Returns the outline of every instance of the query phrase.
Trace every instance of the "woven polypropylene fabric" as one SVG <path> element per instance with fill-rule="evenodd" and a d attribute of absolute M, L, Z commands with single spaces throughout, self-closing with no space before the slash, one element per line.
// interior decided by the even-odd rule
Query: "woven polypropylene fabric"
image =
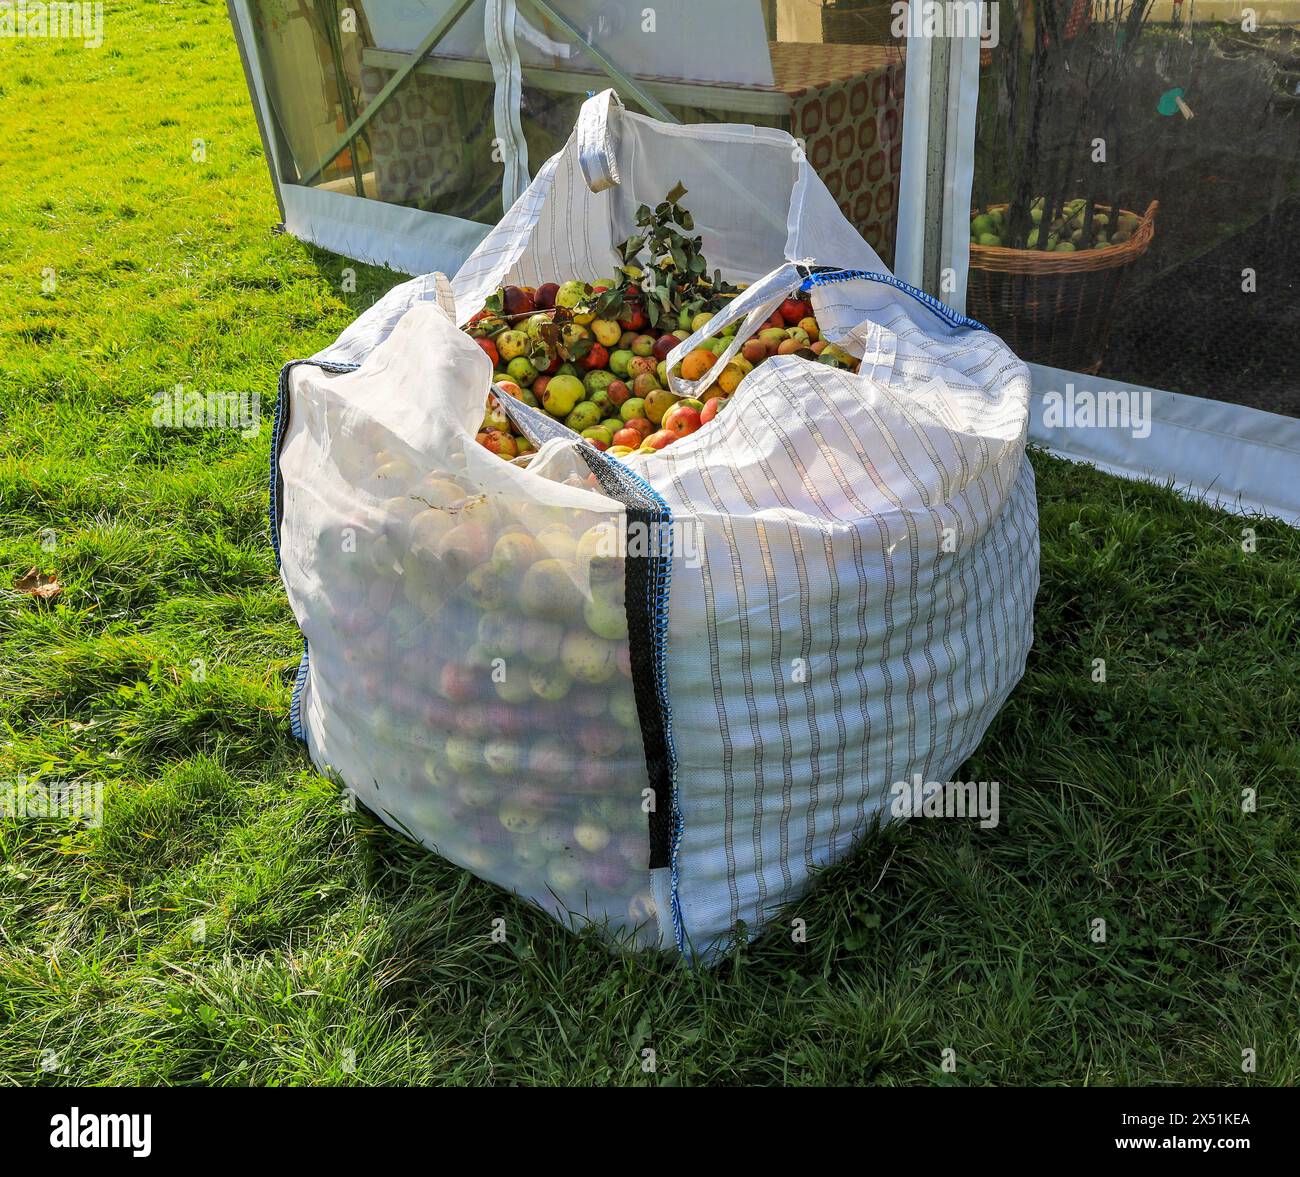
<path fill-rule="evenodd" d="M 677 862 L 680 910 L 687 940 L 704 952 L 724 942 L 738 919 L 754 930 L 801 891 L 812 869 L 837 860 L 877 816 L 888 821 L 895 782 L 947 781 L 974 749 L 1023 669 L 1032 638 L 1032 606 L 1038 583 L 1038 535 L 1032 471 L 1024 456 L 1028 373 L 995 336 L 949 325 L 890 287 L 857 283 L 832 289 L 831 298 L 873 310 L 861 375 L 778 357 L 749 376 L 708 438 L 677 443 L 644 468 L 699 558 L 674 562 L 668 668 L 683 836 Z"/>

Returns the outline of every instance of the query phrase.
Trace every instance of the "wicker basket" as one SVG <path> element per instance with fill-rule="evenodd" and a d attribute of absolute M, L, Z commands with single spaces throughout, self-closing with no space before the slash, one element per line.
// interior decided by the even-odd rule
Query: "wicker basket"
<path fill-rule="evenodd" d="M 1109 248 L 1062 253 L 971 244 L 966 312 L 995 331 L 1022 359 L 1071 371 L 1095 373 L 1102 363 L 1112 323 L 1117 296 L 1129 266 L 1146 252 L 1152 239 L 1158 202 L 1152 201 L 1129 240 Z M 1097 212 L 1110 212 L 1109 206 L 1096 205 Z"/>
<path fill-rule="evenodd" d="M 890 34 L 893 21 L 892 0 L 830 0 L 821 8 L 822 40 L 830 44 L 859 44 L 886 45 L 903 43 Z"/>

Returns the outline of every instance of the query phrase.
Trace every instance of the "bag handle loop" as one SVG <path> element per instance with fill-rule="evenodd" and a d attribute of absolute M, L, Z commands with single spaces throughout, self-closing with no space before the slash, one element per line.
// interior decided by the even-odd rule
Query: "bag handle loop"
<path fill-rule="evenodd" d="M 617 138 L 613 128 L 617 115 L 624 107 L 616 92 L 611 87 L 586 99 L 580 110 L 575 130 L 580 166 L 589 189 L 595 194 L 620 184 L 620 179 L 617 162 Z"/>
<path fill-rule="evenodd" d="M 693 397 L 698 390 L 709 388 L 744 344 L 790 293 L 801 284 L 808 272 L 807 263 L 787 262 L 747 288 L 711 318 L 708 324 L 677 345 L 667 357 L 669 390 L 678 396 Z M 743 317 L 744 321 L 730 342 L 704 377 L 693 381 L 673 375 L 672 369 L 688 354 L 709 338 L 716 335 L 731 323 Z"/>

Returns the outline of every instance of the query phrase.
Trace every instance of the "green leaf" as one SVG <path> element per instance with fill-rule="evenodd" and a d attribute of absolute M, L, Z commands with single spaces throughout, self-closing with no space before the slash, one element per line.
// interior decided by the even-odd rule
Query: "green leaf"
<path fill-rule="evenodd" d="M 675 203 L 681 199 L 688 191 L 680 180 L 679 180 L 670 191 L 664 199 L 670 203 Z"/>

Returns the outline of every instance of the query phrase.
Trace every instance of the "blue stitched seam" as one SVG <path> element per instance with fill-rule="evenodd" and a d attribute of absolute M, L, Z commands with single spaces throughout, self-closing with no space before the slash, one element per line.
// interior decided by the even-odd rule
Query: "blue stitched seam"
<path fill-rule="evenodd" d="M 663 720 L 665 748 L 668 758 L 672 805 L 671 812 L 673 831 L 670 849 L 670 909 L 674 939 L 680 955 L 688 957 L 679 894 L 679 854 L 684 826 L 678 797 L 677 778 L 677 759 L 672 732 L 672 711 L 667 689 L 666 672 L 667 642 L 671 583 L 672 515 L 667 503 L 645 479 L 625 464 L 602 454 L 602 458 L 614 476 L 631 483 L 655 504 L 663 516 L 658 522 L 652 572 L 648 589 L 653 595 L 652 606 L 655 632 L 654 653 L 655 686 Z"/>
<path fill-rule="evenodd" d="M 942 317 L 952 325 L 983 331 L 990 330 L 987 326 L 952 309 L 933 296 L 906 283 L 890 274 L 855 270 L 841 270 L 816 272 L 803 280 L 799 288 L 800 292 L 806 292 L 814 286 L 849 280 L 872 280 L 892 286 L 906 293 Z"/>

